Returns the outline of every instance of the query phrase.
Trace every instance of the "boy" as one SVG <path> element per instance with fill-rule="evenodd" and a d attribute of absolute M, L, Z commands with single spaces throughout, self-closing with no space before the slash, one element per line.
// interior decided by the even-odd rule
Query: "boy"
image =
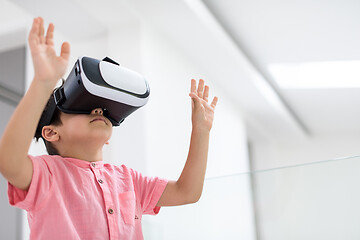
<path fill-rule="evenodd" d="M 181 175 L 177 181 L 168 181 L 163 179 L 144 177 L 139 173 L 125 166 L 115 166 L 102 163 L 102 148 L 112 135 L 112 124 L 103 115 L 102 108 L 96 108 L 89 114 L 67 114 L 60 112 L 58 121 L 42 127 L 41 134 L 47 146 L 51 146 L 55 152 L 50 155 L 34 157 L 27 154 L 29 147 L 43 110 L 57 82 L 65 73 L 70 53 L 70 45 L 66 42 L 62 44 L 60 56 L 56 56 L 53 41 L 54 24 L 50 24 L 44 37 L 43 19 L 39 17 L 34 19 L 28 40 L 34 65 L 35 75 L 30 87 L 17 107 L 10 120 L 1 139 L 0 146 L 0 171 L 9 183 L 8 196 L 11 204 L 28 211 L 31 239 L 143 239 L 141 228 L 141 214 L 157 214 L 161 206 L 174 206 L 193 203 L 199 200 L 202 191 L 206 167 L 210 128 L 211 130 L 217 98 L 215 97 L 209 106 L 208 101 L 209 87 L 204 85 L 204 81 L 200 80 L 197 88 L 195 79 L 191 81 L 192 116 L 192 132 L 188 157 Z"/>

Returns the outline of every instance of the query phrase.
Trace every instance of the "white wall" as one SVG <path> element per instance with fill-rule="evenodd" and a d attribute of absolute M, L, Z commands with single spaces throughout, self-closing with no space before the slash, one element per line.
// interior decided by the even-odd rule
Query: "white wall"
<path fill-rule="evenodd" d="M 149 27 L 144 30 L 143 44 L 144 54 L 144 73 L 151 83 L 151 97 L 146 109 L 148 117 L 148 130 L 149 156 L 153 158 L 148 160 L 153 163 L 160 162 L 164 169 L 157 169 L 157 166 L 149 167 L 154 173 L 163 174 L 167 177 L 177 177 L 180 173 L 187 155 L 191 130 L 191 103 L 188 94 L 190 90 L 190 79 L 204 78 L 210 86 L 210 99 L 217 94 L 220 98 L 216 111 L 214 125 L 211 134 L 207 177 L 222 176 L 247 171 L 248 167 L 246 140 L 246 132 L 243 123 L 241 114 L 235 110 L 231 102 L 216 85 L 217 79 L 213 79 L 178 48 L 167 38 L 155 29 Z M 158 157 L 162 155 L 173 158 L 165 161 Z M 166 146 L 159 144 L 161 142 L 166 142 Z"/>
<path fill-rule="evenodd" d="M 214 79 L 210 76 L 186 55 L 168 38 L 158 30 L 147 25 L 143 30 L 142 41 L 143 59 L 143 72 L 150 82 L 151 90 L 151 97 L 146 109 L 146 116 L 148 173 L 170 179 L 177 179 L 181 172 L 187 156 L 191 130 L 191 104 L 189 94 L 191 78 L 204 78 L 210 86 L 210 99 L 216 94 L 220 99 L 216 111 L 215 120 L 211 134 L 207 178 L 201 200 L 194 205 L 179 207 L 163 208 L 157 217 L 144 217 L 144 233 L 146 239 L 209 239 L 216 239 L 220 236 L 226 239 L 240 238 L 245 239 L 255 239 L 255 232 L 253 221 L 252 203 L 249 176 L 237 176 L 229 179 L 223 176 L 248 171 L 248 159 L 246 141 L 246 133 L 241 115 L 237 112 L 229 99 L 221 91 L 215 83 L 220 79 Z M 235 219 L 228 225 L 221 225 L 229 219 Z M 214 207 L 220 207 L 219 211 L 213 211 Z M 232 216 L 227 215 L 232 211 Z M 219 177 L 217 180 L 212 177 Z M 211 227 L 215 225 L 219 227 Z"/>

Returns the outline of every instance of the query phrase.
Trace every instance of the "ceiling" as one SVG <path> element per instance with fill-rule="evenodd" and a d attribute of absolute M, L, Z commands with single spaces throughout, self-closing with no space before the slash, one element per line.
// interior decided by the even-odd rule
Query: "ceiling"
<path fill-rule="evenodd" d="M 224 1 L 204 0 L 208 7 L 228 33 L 261 73 L 283 97 L 290 107 L 307 127 L 312 135 L 358 135 L 360 131 L 360 114 L 357 108 L 360 103 L 360 88 L 325 89 L 281 89 L 275 82 L 268 69 L 269 65 L 279 63 L 302 63 L 307 62 L 330 61 L 359 60 L 360 56 L 359 44 L 360 40 L 360 14 L 360 1 L 355 0 L 335 1 L 322 0 L 316 1 L 307 0 L 299 1 L 273 0 L 269 1 L 263 0 L 228 0 Z"/>
<path fill-rule="evenodd" d="M 115 25 L 139 20 L 159 29 L 170 38 L 202 67 L 236 106 L 246 119 L 251 136 L 263 135 L 284 137 L 305 136 L 354 136 L 360 134 L 360 114 L 356 107 L 360 104 L 360 88 L 344 89 L 284 89 L 278 86 L 268 69 L 270 64 L 279 63 L 297 63 L 323 61 L 360 60 L 360 14 L 360 1 L 354 0 L 333 1 L 325 0 L 314 1 L 256 0 L 249 1 L 241 0 L 182 0 L 106 0 L 102 1 L 88 0 L 70 0 L 56 1 L 38 0 L 34 1 L 16 0 L 2 0 L 0 12 L 0 50 L 11 43 L 16 44 L 21 27 L 33 17 L 40 15 L 49 21 L 56 22 L 57 28 L 65 34 L 78 40 L 105 33 Z"/>

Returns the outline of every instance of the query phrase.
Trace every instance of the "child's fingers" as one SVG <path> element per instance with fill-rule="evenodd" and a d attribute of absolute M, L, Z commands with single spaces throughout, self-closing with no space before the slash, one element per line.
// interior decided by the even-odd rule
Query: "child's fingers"
<path fill-rule="evenodd" d="M 198 88 L 197 93 L 198 91 L 198 96 L 201 98 L 203 98 L 204 86 L 204 81 L 205 80 L 201 79 L 200 78 Z"/>
<path fill-rule="evenodd" d="M 208 102 L 209 90 L 209 86 L 205 85 L 205 87 L 203 99 L 207 102 Z"/>
<path fill-rule="evenodd" d="M 45 43 L 44 30 L 44 25 L 43 20 L 40 16 L 39 18 L 40 20 L 39 33 L 40 43 Z"/>
<path fill-rule="evenodd" d="M 39 27 L 38 18 L 34 18 L 33 21 L 31 29 L 29 35 L 37 35 L 39 31 Z"/>
<path fill-rule="evenodd" d="M 61 47 L 61 53 L 60 55 L 63 59 L 68 60 L 70 56 L 70 44 L 68 42 L 64 42 Z"/>
<path fill-rule="evenodd" d="M 47 31 L 46 35 L 45 42 L 47 45 L 54 45 L 53 39 L 54 31 L 54 25 L 51 23 L 50 23 L 48 28 Z"/>
<path fill-rule="evenodd" d="M 196 108 L 198 108 L 201 104 L 200 99 L 196 93 L 191 92 L 189 95 L 192 99 L 194 105 L 192 105 Z"/>
<path fill-rule="evenodd" d="M 38 39 L 39 26 L 39 22 L 38 18 L 34 18 L 32 26 L 29 34 L 28 39 L 30 46 L 32 46 L 32 45 L 37 43 Z"/>
<path fill-rule="evenodd" d="M 218 101 L 218 98 L 215 96 L 211 104 L 212 107 L 215 108 Z"/>
<path fill-rule="evenodd" d="M 196 80 L 195 79 L 191 79 L 191 88 L 190 92 L 195 93 L 196 93 Z"/>

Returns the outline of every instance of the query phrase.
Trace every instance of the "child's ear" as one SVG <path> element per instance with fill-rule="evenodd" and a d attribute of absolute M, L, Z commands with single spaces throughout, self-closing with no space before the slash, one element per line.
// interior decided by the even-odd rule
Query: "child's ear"
<path fill-rule="evenodd" d="M 54 142 L 59 140 L 59 135 L 58 133 L 53 126 L 49 125 L 50 126 L 44 126 L 42 129 L 42 135 L 45 140 L 49 142 Z"/>

